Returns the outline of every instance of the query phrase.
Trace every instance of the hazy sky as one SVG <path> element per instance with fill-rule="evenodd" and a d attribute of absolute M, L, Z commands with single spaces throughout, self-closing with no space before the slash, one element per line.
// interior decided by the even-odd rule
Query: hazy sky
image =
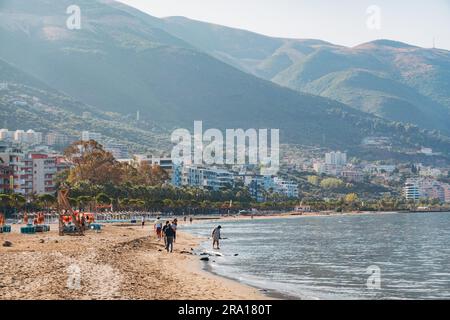
<path fill-rule="evenodd" d="M 437 47 L 450 50 L 450 0 L 390 0 L 237 0 L 119 0 L 154 16 L 161 17 L 178 15 L 190 18 L 248 30 L 272 36 L 299 38 L 315 38 L 329 41 L 338 44 L 352 46 L 375 39 L 384 38 L 396 40 L 425 47 L 432 47 L 434 37 Z M 371 10 L 367 13 L 369 6 Z"/>

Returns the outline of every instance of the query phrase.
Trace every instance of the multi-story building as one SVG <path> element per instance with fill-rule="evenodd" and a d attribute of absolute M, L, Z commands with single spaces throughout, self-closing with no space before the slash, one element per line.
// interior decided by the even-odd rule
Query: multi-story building
<path fill-rule="evenodd" d="M 446 201 L 445 193 L 446 194 L 445 188 L 446 184 L 440 182 L 432 179 L 426 178 L 411 178 L 406 181 L 404 188 L 404 195 L 407 200 L 412 200 L 416 201 L 420 199 L 437 199 L 442 202 Z"/>
<path fill-rule="evenodd" d="M 7 193 L 11 188 L 11 184 L 13 177 L 13 172 L 11 168 L 9 166 L 5 165 L 0 161 L 0 193 Z"/>
<path fill-rule="evenodd" d="M 299 194 L 298 185 L 298 184 L 294 182 L 281 179 L 277 177 L 273 177 L 273 181 L 275 186 L 275 192 L 283 195 L 289 198 L 297 198 Z"/>
<path fill-rule="evenodd" d="M 69 146 L 75 140 L 74 138 L 67 135 L 55 132 L 51 132 L 47 134 L 46 134 L 44 143 L 49 146 L 55 146 L 53 147 L 63 148 Z"/>
<path fill-rule="evenodd" d="M 53 193 L 56 191 L 55 186 L 56 176 L 58 172 L 68 168 L 68 164 L 64 162 L 63 157 L 58 155 L 50 154 L 43 152 L 31 152 L 26 154 L 20 149 L 16 147 L 0 146 L 0 156 L 3 174 L 0 183 L 5 189 L 5 173 L 9 174 L 8 181 L 8 190 L 12 190 L 15 193 L 19 193 L 24 195 Z"/>
<path fill-rule="evenodd" d="M 172 173 L 174 165 L 172 160 L 171 157 L 156 157 L 152 155 L 135 155 L 133 161 L 138 164 L 146 163 L 147 164 L 151 166 L 155 165 L 159 166 L 170 174 Z"/>
<path fill-rule="evenodd" d="M 359 183 L 364 181 L 364 174 L 360 171 L 356 169 L 344 169 L 341 173 L 341 177 L 348 181 L 353 182 Z"/>
<path fill-rule="evenodd" d="M 344 167 L 340 165 L 328 164 L 320 162 L 317 162 L 313 164 L 313 168 L 316 173 L 321 174 L 325 174 L 330 175 L 337 176 L 341 175 L 342 172 Z"/>
<path fill-rule="evenodd" d="M 297 198 L 299 194 L 298 185 L 297 183 L 290 181 L 284 180 L 278 177 L 269 175 L 244 175 L 244 184 L 249 190 L 250 194 L 256 201 L 261 202 L 265 201 L 269 193 L 282 195 L 289 198 Z"/>
<path fill-rule="evenodd" d="M 14 135 L 13 132 L 12 132 L 7 129 L 0 129 L 0 140 L 12 140 Z"/>
<path fill-rule="evenodd" d="M 33 189 L 33 160 L 28 156 L 24 156 L 21 161 L 21 163 L 19 167 L 19 171 L 17 173 L 19 186 L 19 190 L 18 192 L 23 194 L 26 195 L 32 194 L 34 190 Z"/>
<path fill-rule="evenodd" d="M 421 195 L 420 190 L 420 188 L 418 182 L 411 179 L 405 183 L 404 190 L 404 195 L 406 199 L 407 200 L 411 200 L 416 201 L 420 200 Z"/>
<path fill-rule="evenodd" d="M 7 166 L 11 169 L 12 175 L 10 183 L 13 192 L 22 193 L 21 186 L 22 182 L 20 179 L 20 171 L 22 167 L 23 163 L 22 162 L 24 155 L 21 149 L 13 145 L 0 145 L 0 158 L 3 164 L 3 165 Z"/>
<path fill-rule="evenodd" d="M 445 201 L 446 203 L 450 203 L 450 184 L 445 184 L 444 187 L 444 193 Z"/>
<path fill-rule="evenodd" d="M 55 186 L 55 180 L 57 172 L 56 158 L 50 156 L 46 154 L 30 154 L 29 156 L 32 161 L 33 178 L 32 183 L 32 187 L 33 193 L 40 194 L 54 193 L 56 191 Z"/>
<path fill-rule="evenodd" d="M 329 165 L 342 166 L 346 165 L 347 163 L 347 154 L 339 151 L 335 152 L 325 153 L 325 164 Z"/>
<path fill-rule="evenodd" d="M 364 171 L 371 174 L 384 173 L 392 173 L 395 171 L 396 167 L 395 165 L 382 165 L 370 164 L 364 167 Z"/>
<path fill-rule="evenodd" d="M 224 169 L 212 168 L 208 168 L 200 166 L 188 165 L 173 165 L 172 184 L 177 187 L 188 186 L 197 187 L 216 191 L 234 187 L 234 174 Z"/>
<path fill-rule="evenodd" d="M 40 132 L 36 132 L 32 130 L 31 129 L 25 132 L 24 130 L 9 131 L 8 129 L 1 129 L 0 132 L 0 140 L 12 141 L 23 144 L 36 145 L 41 144 L 42 142 L 42 133 Z"/>

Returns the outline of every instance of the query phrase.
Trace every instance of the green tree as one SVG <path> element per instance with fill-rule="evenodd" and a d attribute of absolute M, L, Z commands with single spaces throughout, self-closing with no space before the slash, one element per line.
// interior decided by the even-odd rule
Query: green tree
<path fill-rule="evenodd" d="M 50 207 L 54 204 L 56 203 L 56 197 L 50 194 L 43 194 L 38 196 L 38 202 L 43 204 L 47 212 L 48 212 Z"/>

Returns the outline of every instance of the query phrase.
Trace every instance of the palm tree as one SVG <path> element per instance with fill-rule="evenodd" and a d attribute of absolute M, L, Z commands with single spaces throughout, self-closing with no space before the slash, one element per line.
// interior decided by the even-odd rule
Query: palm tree
<path fill-rule="evenodd" d="M 13 194 L 9 197 L 11 198 L 10 204 L 11 202 L 12 207 L 18 210 L 19 209 L 23 208 L 23 205 L 24 207 L 26 203 L 26 199 L 23 195 L 19 194 Z"/>
<path fill-rule="evenodd" d="M 44 204 L 46 210 L 48 213 L 50 205 L 54 204 L 56 201 L 56 197 L 50 194 L 44 194 L 38 196 L 38 201 Z"/>
<path fill-rule="evenodd" d="M 88 196 L 80 196 L 78 197 L 77 198 L 77 203 L 78 201 L 80 208 L 78 209 L 83 209 L 83 211 L 86 207 L 88 205 L 93 201 L 92 197 Z"/>
<path fill-rule="evenodd" d="M 107 195 L 105 193 L 101 193 L 97 195 L 95 199 L 98 204 L 111 204 L 112 199 Z"/>
<path fill-rule="evenodd" d="M 0 208 L 5 211 L 10 207 L 12 206 L 11 202 L 12 202 L 11 196 L 7 194 L 0 194 Z"/>

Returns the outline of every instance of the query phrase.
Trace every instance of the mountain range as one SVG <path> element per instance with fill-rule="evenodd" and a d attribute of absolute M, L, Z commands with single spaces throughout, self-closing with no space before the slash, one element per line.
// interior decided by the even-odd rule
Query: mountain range
<path fill-rule="evenodd" d="M 115 1 L 83 0 L 75 1 L 81 8 L 81 30 L 70 30 L 66 27 L 67 7 L 74 4 L 74 0 L 2 0 L 0 4 L 0 42 L 5 45 L 0 46 L 0 81 L 10 83 L 15 90 L 19 88 L 51 97 L 58 96 L 50 110 L 38 110 L 41 117 L 48 119 L 48 112 L 64 111 L 65 117 L 58 120 L 64 123 L 77 119 L 79 129 L 84 126 L 79 114 L 88 108 L 99 122 L 89 124 L 90 130 L 110 133 L 133 113 L 139 112 L 143 120 L 138 128 L 122 130 L 123 140 L 153 139 L 152 131 L 156 127 L 166 132 L 179 127 L 192 128 L 194 120 L 203 120 L 205 126 L 221 128 L 280 128 L 282 142 L 295 144 L 316 145 L 332 148 L 357 147 L 366 136 L 390 136 L 393 145 L 414 148 L 430 146 L 446 154 L 450 153 L 448 91 L 448 52 L 441 50 L 428 50 L 408 46 L 406 50 L 419 51 L 421 58 L 436 61 L 436 68 L 427 73 L 428 66 L 405 68 L 400 61 L 393 69 L 391 48 L 407 45 L 383 41 L 348 49 L 317 40 L 294 40 L 271 38 L 243 31 L 178 18 L 158 19 Z M 407 54 L 413 62 L 419 54 L 412 52 Z M 8 111 L 22 112 L 20 105 Z M 4 101 L 0 111 L 5 111 L 7 107 Z M 73 131 L 78 127 L 66 123 Z"/>
<path fill-rule="evenodd" d="M 426 49 L 395 41 L 379 40 L 367 43 L 351 48 L 336 45 L 320 40 L 310 40 L 273 38 L 246 31 L 192 20 L 182 17 L 171 17 L 163 19 L 152 19 L 154 25 L 188 42 L 194 46 L 235 67 L 259 77 L 292 89 L 337 100 L 359 110 L 371 113 L 389 120 L 413 123 L 424 128 L 441 130 L 450 134 L 450 51 L 438 49 Z"/>

